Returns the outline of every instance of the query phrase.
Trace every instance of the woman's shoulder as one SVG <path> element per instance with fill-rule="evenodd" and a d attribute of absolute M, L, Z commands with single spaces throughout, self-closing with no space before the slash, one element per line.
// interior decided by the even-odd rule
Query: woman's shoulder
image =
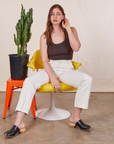
<path fill-rule="evenodd" d="M 73 31 L 77 32 L 75 27 L 70 27 L 72 31 Z"/>
<path fill-rule="evenodd" d="M 46 39 L 46 37 L 44 33 L 42 34 L 41 34 L 40 38 L 42 39 Z"/>
<path fill-rule="evenodd" d="M 40 36 L 40 41 L 42 41 L 46 42 L 46 37 L 44 33 Z"/>
<path fill-rule="evenodd" d="M 77 33 L 77 31 L 75 27 L 70 27 L 73 33 Z M 67 32 L 66 28 L 65 31 Z"/>
<path fill-rule="evenodd" d="M 75 27 L 71 27 L 72 32 L 76 35 L 77 35 L 77 31 Z"/>

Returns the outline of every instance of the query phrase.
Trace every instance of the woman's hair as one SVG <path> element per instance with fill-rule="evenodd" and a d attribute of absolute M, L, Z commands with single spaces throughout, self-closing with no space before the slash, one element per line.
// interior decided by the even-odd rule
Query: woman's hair
<path fill-rule="evenodd" d="M 52 12 L 54 8 L 58 8 L 62 13 L 62 15 L 66 16 L 65 15 L 63 8 L 58 4 L 56 4 L 52 6 L 49 11 L 47 21 L 46 28 L 46 32 L 45 30 L 44 34 L 47 39 L 49 46 L 51 43 L 51 34 L 53 30 L 53 26 L 50 19 Z M 61 21 L 60 26 L 64 33 L 64 29 L 62 25 L 62 23 Z"/>

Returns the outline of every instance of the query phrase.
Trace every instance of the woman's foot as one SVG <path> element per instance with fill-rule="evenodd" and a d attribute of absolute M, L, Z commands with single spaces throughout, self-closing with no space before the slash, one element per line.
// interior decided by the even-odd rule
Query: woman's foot
<path fill-rule="evenodd" d="M 10 130 L 5 132 L 5 134 L 4 132 L 5 137 L 10 138 L 12 138 L 16 136 L 20 133 L 22 133 L 26 132 L 26 129 L 25 124 L 23 128 L 22 125 L 19 127 L 14 124 Z"/>
<path fill-rule="evenodd" d="M 92 127 L 86 124 L 80 119 L 80 115 L 82 110 L 82 108 L 80 108 L 74 107 L 74 109 L 73 113 L 70 118 L 69 125 L 69 126 L 74 127 L 76 127 L 80 129 L 81 130 L 85 131 L 89 131 L 91 128 Z"/>
<path fill-rule="evenodd" d="M 72 127 L 76 128 L 76 127 L 80 129 L 81 130 L 85 131 L 89 131 L 91 128 L 92 127 L 86 124 L 80 119 L 81 120 L 79 120 L 76 122 L 69 121 L 69 126 Z"/>

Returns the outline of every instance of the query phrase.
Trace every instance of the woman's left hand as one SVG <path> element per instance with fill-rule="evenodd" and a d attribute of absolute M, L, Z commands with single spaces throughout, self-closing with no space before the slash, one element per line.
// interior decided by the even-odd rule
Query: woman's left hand
<path fill-rule="evenodd" d="M 65 29 L 70 28 L 70 24 L 68 19 L 66 17 L 63 22 L 62 20 L 62 25 Z"/>

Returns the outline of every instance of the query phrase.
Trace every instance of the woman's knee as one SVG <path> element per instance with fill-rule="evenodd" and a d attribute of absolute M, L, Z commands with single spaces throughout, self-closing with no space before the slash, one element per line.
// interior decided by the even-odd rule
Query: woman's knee
<path fill-rule="evenodd" d="M 84 76 L 84 80 L 90 82 L 92 82 L 93 78 L 90 76 L 86 74 Z"/>
<path fill-rule="evenodd" d="M 27 84 L 31 83 L 30 82 L 30 78 L 28 76 L 24 81 L 24 85 Z"/>

